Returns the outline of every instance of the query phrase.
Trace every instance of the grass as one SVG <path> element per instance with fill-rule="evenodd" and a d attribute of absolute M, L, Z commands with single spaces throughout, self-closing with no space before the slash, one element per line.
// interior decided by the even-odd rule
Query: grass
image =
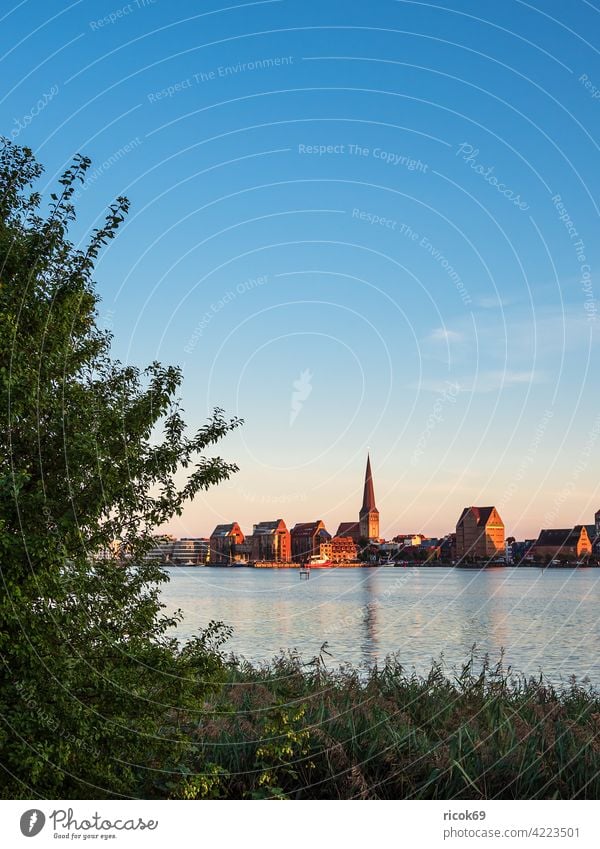
<path fill-rule="evenodd" d="M 365 674 L 350 668 L 326 669 L 326 651 L 307 665 L 294 652 L 277 657 L 271 664 L 258 666 L 232 659 L 228 664 L 226 683 L 204 708 L 200 719 L 188 716 L 181 728 L 188 740 L 181 779 L 164 789 L 176 798 L 415 799 L 600 799 L 600 695 L 574 681 L 559 691 L 543 680 L 519 677 L 484 659 L 477 670 L 474 656 L 452 677 L 435 663 L 426 677 L 410 674 L 393 658 Z"/>

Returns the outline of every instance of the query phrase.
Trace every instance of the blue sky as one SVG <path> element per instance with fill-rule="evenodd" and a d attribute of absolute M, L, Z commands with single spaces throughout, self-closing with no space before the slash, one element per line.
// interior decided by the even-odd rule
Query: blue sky
<path fill-rule="evenodd" d="M 45 190 L 78 151 L 94 159 L 88 181 L 79 194 L 75 239 L 85 239 L 116 195 L 127 194 L 133 203 L 130 218 L 97 267 L 102 323 L 114 332 L 114 353 L 140 366 L 154 358 L 184 366 L 183 404 L 191 426 L 199 425 L 215 404 L 245 418 L 245 426 L 225 441 L 221 453 L 238 462 L 242 471 L 226 485 L 195 500 L 169 529 L 179 535 L 208 534 L 217 521 L 238 520 L 247 531 L 253 522 L 282 516 L 288 523 L 322 517 L 332 530 L 359 510 L 366 451 L 370 448 L 383 532 L 446 533 L 466 504 L 497 504 L 509 532 L 528 538 L 544 527 L 590 522 L 599 504 L 600 397 L 598 391 L 598 131 L 600 115 L 600 60 L 597 10 L 588 2 L 457 2 L 302 3 L 297 0 L 235 4 L 154 1 L 41 4 L 26 0 L 1 11 L 2 132 L 31 147 L 45 167 Z"/>

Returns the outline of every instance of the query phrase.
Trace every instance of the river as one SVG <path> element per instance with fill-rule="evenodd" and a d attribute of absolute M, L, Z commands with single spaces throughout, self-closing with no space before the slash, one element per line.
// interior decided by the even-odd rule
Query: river
<path fill-rule="evenodd" d="M 494 663 L 504 649 L 506 665 L 521 673 L 534 676 L 541 671 L 554 684 L 567 683 L 572 675 L 600 687 L 600 569 L 497 568 L 479 571 L 447 568 L 371 568 L 312 570 L 309 580 L 301 580 L 297 569 L 187 568 L 168 568 L 171 581 L 162 592 L 168 611 L 180 608 L 185 616 L 178 635 L 184 640 L 215 619 L 234 627 L 234 633 L 227 645 L 231 651 L 253 661 L 267 660 L 283 649 L 297 649 L 306 660 L 316 655 L 324 642 L 328 643 L 330 666 L 347 662 L 360 667 L 382 661 L 389 654 L 395 653 L 404 667 L 424 674 L 433 660 L 442 657 L 449 670 L 467 659 L 474 643 L 480 656 L 487 652 Z"/>

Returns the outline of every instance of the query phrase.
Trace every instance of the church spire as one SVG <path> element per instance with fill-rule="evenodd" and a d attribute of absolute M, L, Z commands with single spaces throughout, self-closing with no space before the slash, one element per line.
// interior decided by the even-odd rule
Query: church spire
<path fill-rule="evenodd" d="M 379 537 L 379 512 L 376 506 L 369 454 L 368 454 L 365 476 L 363 499 L 363 503 L 359 515 L 359 532 L 361 538 L 369 540 L 377 540 Z"/>
<path fill-rule="evenodd" d="M 360 513 L 363 514 L 376 510 L 373 482 L 369 455 L 368 453 L 367 460 L 362 507 Z"/>

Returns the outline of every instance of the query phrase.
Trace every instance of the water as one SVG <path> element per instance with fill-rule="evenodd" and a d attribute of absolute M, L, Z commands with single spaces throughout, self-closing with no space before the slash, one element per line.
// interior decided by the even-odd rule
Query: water
<path fill-rule="evenodd" d="M 358 666 L 382 661 L 388 654 L 397 653 L 402 665 L 423 674 L 442 653 L 448 666 L 464 663 L 474 643 L 495 662 L 504 648 L 506 664 L 527 675 L 542 672 L 555 684 L 566 683 L 572 674 L 600 688 L 600 569 L 578 569 L 502 568 L 479 571 L 445 568 L 385 568 L 313 570 L 309 580 L 300 580 L 298 571 L 243 568 L 169 568 L 170 582 L 163 592 L 169 612 L 179 607 L 185 615 L 178 632 L 184 640 L 215 619 L 235 627 L 228 649 L 253 661 L 268 660 L 282 649 L 298 649 L 306 661 L 316 655 L 326 640 L 332 665 L 348 662 Z"/>

